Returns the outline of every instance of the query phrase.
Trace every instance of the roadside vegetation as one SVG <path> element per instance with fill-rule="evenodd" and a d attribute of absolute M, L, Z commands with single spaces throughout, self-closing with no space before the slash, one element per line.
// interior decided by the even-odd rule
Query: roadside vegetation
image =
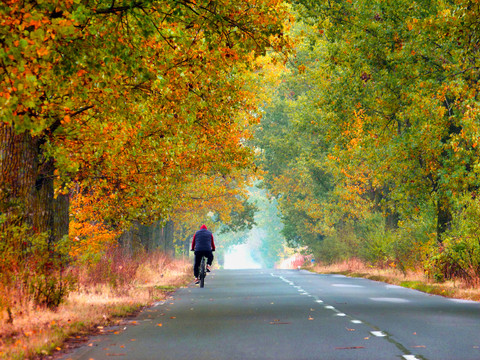
<path fill-rule="evenodd" d="M 421 291 L 433 295 L 438 295 L 453 298 L 467 300 L 480 301 L 480 288 L 462 279 L 456 279 L 440 282 L 426 276 L 425 272 L 420 269 L 413 269 L 406 271 L 401 271 L 392 264 L 384 267 L 373 266 L 355 258 L 349 260 L 331 264 L 310 264 L 304 267 L 313 272 L 324 274 L 339 274 L 351 277 L 360 277 L 396 285 Z"/>
<path fill-rule="evenodd" d="M 295 41 L 295 56 L 288 62 L 265 68 L 263 83 L 267 100 L 253 142 L 260 150 L 260 163 L 265 172 L 264 185 L 277 200 L 283 224 L 283 233 L 289 245 L 307 248 L 317 261 L 327 264 L 350 262 L 357 259 L 376 268 L 393 269 L 401 275 L 418 272 L 434 284 L 463 284 L 472 288 L 480 286 L 480 176 L 479 118 L 480 114 L 480 53 L 477 40 L 480 34 L 477 26 L 480 3 L 463 0 L 454 2 L 436 1 L 323 1 L 295 0 L 292 7 L 296 20 L 288 33 Z"/>
<path fill-rule="evenodd" d="M 78 343 L 85 344 L 86 336 L 105 331 L 107 326 L 120 324 L 127 315 L 132 315 L 153 302 L 166 299 L 169 293 L 179 287 L 186 285 L 190 279 L 190 261 L 179 259 L 175 260 L 158 251 L 149 253 L 144 252 L 132 255 L 119 248 L 111 248 L 96 264 L 71 267 L 68 271 L 75 281 L 75 287 L 61 304 L 52 310 L 44 306 L 39 306 L 31 301 L 27 301 L 18 294 L 6 294 L 14 305 L 9 314 L 4 310 L 0 315 L 0 359 L 10 360 L 35 359 L 73 347 Z"/>

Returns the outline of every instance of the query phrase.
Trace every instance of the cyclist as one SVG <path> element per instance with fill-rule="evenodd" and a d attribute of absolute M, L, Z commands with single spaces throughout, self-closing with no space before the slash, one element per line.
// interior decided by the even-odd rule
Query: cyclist
<path fill-rule="evenodd" d="M 200 282 L 199 278 L 199 266 L 202 258 L 204 255 L 207 259 L 207 272 L 211 272 L 210 271 L 214 256 L 212 252 L 215 251 L 215 247 L 213 234 L 207 229 L 206 225 L 202 225 L 198 231 L 194 234 L 191 247 L 191 251 L 194 251 L 195 257 L 194 266 L 194 270 L 195 284 L 198 284 Z"/>

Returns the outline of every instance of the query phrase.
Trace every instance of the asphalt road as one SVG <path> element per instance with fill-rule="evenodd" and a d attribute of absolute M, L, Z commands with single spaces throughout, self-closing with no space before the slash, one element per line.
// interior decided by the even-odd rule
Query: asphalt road
<path fill-rule="evenodd" d="M 318 275 L 296 270 L 216 270 L 206 278 L 205 289 L 193 285 L 179 290 L 169 299 L 143 311 L 136 319 L 129 319 L 123 325 L 104 331 L 109 334 L 93 337 L 86 346 L 66 355 L 62 359 L 83 360 L 124 359 L 147 360 L 191 359 L 202 360 L 230 359 L 234 360 L 265 359 L 279 360 L 288 359 L 352 359 L 459 360 L 480 359 L 480 303 L 448 299 L 378 282 L 335 275 Z"/>

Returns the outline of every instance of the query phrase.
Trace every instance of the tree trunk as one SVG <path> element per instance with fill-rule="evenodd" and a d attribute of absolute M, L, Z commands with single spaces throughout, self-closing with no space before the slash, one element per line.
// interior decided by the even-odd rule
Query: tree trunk
<path fill-rule="evenodd" d="M 442 196 L 437 202 L 437 240 L 440 244 L 443 241 L 442 236 L 445 232 L 451 228 L 452 214 L 451 215 L 450 205 L 448 199 Z"/>
<path fill-rule="evenodd" d="M 64 195 L 54 199 L 54 173 L 55 167 L 53 159 L 44 159 L 41 148 L 42 139 L 31 135 L 28 131 L 16 134 L 11 126 L 7 124 L 0 124 L 0 211 L 4 213 L 9 217 L 14 215 L 19 216 L 22 222 L 31 228 L 32 232 L 37 233 L 48 232 L 48 240 L 50 244 L 68 234 L 68 196 Z"/>
<path fill-rule="evenodd" d="M 174 222 L 170 220 L 165 224 L 165 245 L 166 243 L 165 249 L 165 253 L 173 257 L 175 256 L 174 237 Z"/>
<path fill-rule="evenodd" d="M 398 224 L 400 217 L 399 213 L 397 212 L 395 208 L 390 208 L 386 210 L 385 223 L 385 230 L 390 231 L 399 229 L 398 228 Z"/>

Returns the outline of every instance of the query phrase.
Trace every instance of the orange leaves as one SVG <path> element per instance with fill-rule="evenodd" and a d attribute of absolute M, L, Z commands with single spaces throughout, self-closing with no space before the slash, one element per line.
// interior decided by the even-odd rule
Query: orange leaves
<path fill-rule="evenodd" d="M 45 56 L 49 54 L 49 49 L 45 47 L 41 47 L 37 49 L 37 52 L 38 56 Z"/>
<path fill-rule="evenodd" d="M 2 46 L 7 74 L 0 82 L 3 121 L 14 122 L 20 130 L 28 130 L 45 137 L 49 156 L 54 157 L 60 185 L 69 184 L 72 190 L 70 235 L 76 241 L 72 253 L 78 257 L 84 252 L 100 251 L 102 244 L 111 242 L 130 221 L 168 218 L 171 213 L 182 206 L 198 206 L 196 198 L 215 209 L 228 209 L 236 206 L 236 190 L 224 177 L 243 177 L 243 171 L 253 165 L 252 151 L 243 144 L 251 136 L 246 128 L 257 119 L 255 93 L 245 88 L 253 76 L 249 71 L 256 54 L 263 52 L 274 36 L 278 49 L 284 45 L 281 36 L 282 20 L 288 14 L 279 1 L 255 0 L 225 2 L 224 6 L 213 9 L 199 6 L 193 11 L 187 7 L 176 8 L 175 16 L 169 16 L 172 5 L 168 1 L 137 11 L 122 8 L 111 12 L 107 9 L 89 8 L 90 4 L 69 0 L 61 2 L 53 10 L 48 2 L 40 2 L 34 7 L 18 4 L 1 14 L 1 36 L 7 39 Z M 120 13 L 124 23 L 119 27 L 118 18 Z"/>

